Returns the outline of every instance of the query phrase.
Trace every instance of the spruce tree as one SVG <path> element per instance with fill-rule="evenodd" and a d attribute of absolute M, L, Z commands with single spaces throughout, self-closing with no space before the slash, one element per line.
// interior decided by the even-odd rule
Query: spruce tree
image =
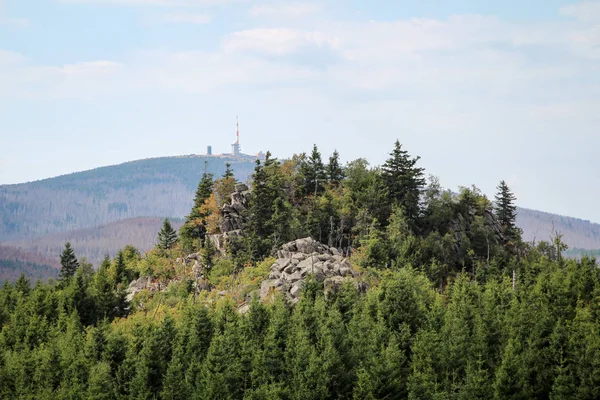
<path fill-rule="evenodd" d="M 339 154 L 336 149 L 333 154 L 329 159 L 329 163 L 327 166 L 327 173 L 329 182 L 336 186 L 339 185 L 344 178 L 344 172 L 342 166 L 340 165 Z"/>
<path fill-rule="evenodd" d="M 122 283 L 127 281 L 127 273 L 124 255 L 123 251 L 119 250 L 112 264 L 109 264 L 108 272 L 108 276 L 110 277 L 113 288 L 117 288 L 118 285 Z"/>
<path fill-rule="evenodd" d="M 158 234 L 158 241 L 157 246 L 159 249 L 166 250 L 170 249 L 176 244 L 177 240 L 177 233 L 172 227 L 168 219 L 165 218 L 163 225 L 161 229 Z M 122 252 L 121 257 L 122 259 Z"/>
<path fill-rule="evenodd" d="M 420 158 L 419 156 L 412 158 L 407 151 L 402 149 L 400 142 L 396 140 L 394 150 L 390 154 L 390 158 L 386 161 L 382 168 L 382 176 L 388 191 L 389 196 L 391 200 L 402 207 L 411 226 L 415 228 L 415 222 L 420 213 L 420 194 L 426 183 L 424 176 L 424 169 L 416 166 Z"/>
<path fill-rule="evenodd" d="M 203 215 L 201 208 L 212 193 L 213 183 L 213 175 L 205 172 L 203 175 L 196 192 L 192 209 L 185 221 L 179 232 L 183 248 L 187 250 L 193 250 L 201 246 L 204 241 L 204 238 L 206 234 L 206 215 Z"/>
<path fill-rule="evenodd" d="M 252 259 L 258 260 L 267 255 L 272 250 L 274 243 L 282 238 L 277 235 L 279 219 L 287 211 L 285 203 L 278 200 L 284 198 L 284 193 L 282 187 L 282 179 L 280 162 L 272 158 L 268 151 L 263 165 L 257 159 L 253 180 L 253 186 L 246 215 L 245 238 L 247 250 Z"/>
<path fill-rule="evenodd" d="M 495 214 L 502 228 L 504 236 L 505 244 L 512 242 L 518 238 L 520 234 L 519 228 L 517 228 L 516 223 L 517 212 L 514 203 L 516 198 L 503 179 L 497 187 L 498 192 L 495 197 L 496 202 L 495 207 Z"/>
<path fill-rule="evenodd" d="M 79 266 L 79 263 L 71 246 L 70 242 L 67 242 L 63 251 L 60 257 L 61 268 L 60 273 L 60 280 L 63 281 L 67 280 L 74 276 L 76 271 Z"/>
<path fill-rule="evenodd" d="M 227 179 L 228 178 L 234 178 L 234 173 L 232 169 L 231 170 L 231 165 L 230 163 L 226 163 L 226 170 L 223 176 L 223 178 Z"/>
<path fill-rule="evenodd" d="M 327 174 L 325 166 L 322 161 L 321 154 L 315 144 L 311 153 L 310 156 L 303 155 L 300 166 L 299 173 L 302 178 L 302 183 L 299 189 L 300 194 L 304 197 L 318 194 L 323 191 L 323 184 L 327 179 Z"/>

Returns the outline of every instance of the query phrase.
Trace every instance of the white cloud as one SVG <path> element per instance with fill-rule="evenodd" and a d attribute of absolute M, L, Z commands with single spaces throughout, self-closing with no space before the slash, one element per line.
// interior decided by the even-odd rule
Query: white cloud
<path fill-rule="evenodd" d="M 4 65 L 4 66 L 12 64 L 18 64 L 23 62 L 27 59 L 22 55 L 20 54 L 15 52 L 7 51 L 0 50 L 0 67 Z"/>
<path fill-rule="evenodd" d="M 124 67 L 118 63 L 104 60 L 71 64 L 60 66 L 42 66 L 28 65 L 25 58 L 21 56 L 9 57 L 9 63 L 2 63 L 2 53 L 0 53 L 0 97 L 10 96 L 23 97 L 77 98 L 94 96 L 99 94 L 117 91 L 122 83 L 118 82 L 119 74 Z"/>
<path fill-rule="evenodd" d="M 152 51 L 141 53 L 136 74 L 131 81 L 137 88 L 159 88 L 172 92 L 195 93 L 205 93 L 236 85 L 277 85 L 283 83 L 309 83 L 317 79 L 317 74 L 309 69 L 296 66 L 281 64 L 273 64 L 266 61 L 237 55 L 217 54 L 198 52 L 178 52 Z"/>
<path fill-rule="evenodd" d="M 579 20 L 587 22 L 600 22 L 600 1 L 586 1 L 578 3 L 565 6 L 560 9 L 561 14 L 579 19 Z"/>
<path fill-rule="evenodd" d="M 291 3 L 269 4 L 262 4 L 253 6 L 248 13 L 253 17 L 276 18 L 293 18 L 317 13 L 321 10 L 321 6 L 313 3 L 297 3 L 293 2 Z"/>
<path fill-rule="evenodd" d="M 172 14 L 167 14 L 162 17 L 162 21 L 173 23 L 181 23 L 204 24 L 209 23 L 211 19 L 210 15 L 201 13 L 170 13 Z"/>
<path fill-rule="evenodd" d="M 228 36 L 224 42 L 224 49 L 226 53 L 230 53 L 240 51 L 246 51 L 255 52 L 273 55 L 284 55 L 292 53 L 304 47 L 308 47 L 312 46 L 317 47 L 336 48 L 339 44 L 339 40 L 334 36 L 329 36 L 321 32 L 313 31 L 303 31 L 281 28 L 260 28 L 258 29 L 252 29 L 235 32 Z"/>

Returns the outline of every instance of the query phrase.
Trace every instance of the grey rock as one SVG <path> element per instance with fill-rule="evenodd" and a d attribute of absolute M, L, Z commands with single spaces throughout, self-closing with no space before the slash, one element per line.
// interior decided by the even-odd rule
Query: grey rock
<path fill-rule="evenodd" d="M 300 295 L 302 284 L 300 281 L 299 283 L 294 285 L 290 290 L 290 295 L 295 298 L 296 298 Z"/>
<path fill-rule="evenodd" d="M 291 264 L 284 268 L 284 272 L 287 274 L 292 274 L 296 268 L 296 266 L 292 264 Z"/>
<path fill-rule="evenodd" d="M 283 245 L 282 248 L 283 251 L 292 252 L 296 252 L 297 250 L 296 243 L 295 241 Z"/>
<path fill-rule="evenodd" d="M 325 253 L 323 254 L 319 254 L 317 258 L 318 258 L 319 261 L 328 261 L 332 259 L 332 256 L 329 254 Z"/>
<path fill-rule="evenodd" d="M 281 258 L 283 259 L 278 259 L 276 263 L 276 268 L 280 271 L 281 271 L 291 264 L 291 259 L 287 258 Z"/>
<path fill-rule="evenodd" d="M 274 283 L 278 280 L 267 280 L 262 282 L 260 292 L 260 298 L 263 299 L 267 296 L 272 289 L 276 287 Z"/>
<path fill-rule="evenodd" d="M 300 273 L 301 272 L 294 272 L 293 274 L 288 277 L 288 281 L 292 283 L 294 283 L 300 280 L 301 280 L 302 276 Z"/>
<path fill-rule="evenodd" d="M 272 270 L 274 271 L 271 271 L 268 277 L 270 278 L 268 279 L 279 279 L 281 277 L 282 273 L 276 270 Z"/>
<path fill-rule="evenodd" d="M 342 256 L 342 254 L 337 248 L 333 248 L 333 247 L 329 249 L 330 254 L 333 256 Z"/>
<path fill-rule="evenodd" d="M 292 259 L 299 260 L 299 261 L 304 260 L 308 257 L 304 254 L 300 253 L 295 253 L 292 255 Z"/>
<path fill-rule="evenodd" d="M 250 305 L 248 304 L 244 304 L 237 309 L 238 313 L 242 314 L 246 314 L 250 309 Z"/>
<path fill-rule="evenodd" d="M 353 277 L 354 273 L 348 260 L 344 258 L 338 249 L 334 249 L 319 243 L 311 238 L 303 238 L 283 245 L 277 253 L 278 259 L 271 267 L 269 279 L 261 284 L 261 298 L 267 296 L 274 288 L 285 294 L 293 305 L 300 293 L 300 289 L 306 279 L 311 275 L 324 283 L 328 291 L 337 290 L 345 280 Z"/>
<path fill-rule="evenodd" d="M 298 267 L 300 270 L 304 270 L 308 268 L 312 268 L 314 264 L 312 260 L 309 258 L 307 258 L 299 263 L 298 266 Z"/>
<path fill-rule="evenodd" d="M 306 238 L 302 239 L 298 239 L 296 242 L 296 247 L 299 252 L 306 254 L 310 254 L 317 251 L 319 247 L 319 243 L 314 240 L 311 238 Z"/>
<path fill-rule="evenodd" d="M 248 186 L 243 183 L 236 183 L 235 187 L 235 191 L 237 192 L 241 192 L 248 191 Z"/>

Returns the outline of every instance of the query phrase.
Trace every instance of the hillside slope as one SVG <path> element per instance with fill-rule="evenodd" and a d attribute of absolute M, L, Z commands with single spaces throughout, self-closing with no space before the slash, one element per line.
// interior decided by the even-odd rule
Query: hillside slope
<path fill-rule="evenodd" d="M 0 282 L 9 281 L 15 281 L 22 273 L 35 282 L 38 279 L 45 280 L 48 278 L 57 276 L 60 265 L 58 254 L 55 258 L 47 254 L 42 254 L 21 249 L 15 246 L 0 245 Z"/>
<path fill-rule="evenodd" d="M 100 227 L 79 229 L 40 237 L 28 238 L 8 242 L 9 245 L 21 248 L 28 252 L 37 253 L 53 259 L 59 260 L 58 255 L 63 251 L 65 242 L 70 242 L 78 258 L 85 258 L 97 267 L 107 253 L 111 258 L 121 249 L 128 245 L 132 245 L 142 252 L 150 250 L 156 243 L 158 233 L 164 220 L 156 217 L 140 217 L 114 222 Z M 173 227 L 178 230 L 184 220 L 171 219 L 170 221 Z"/>
<path fill-rule="evenodd" d="M 553 231 L 563 234 L 563 241 L 568 244 L 570 248 L 589 249 L 600 249 L 600 224 L 595 223 L 585 220 L 523 208 L 518 208 L 517 224 L 523 231 L 523 240 L 530 241 L 536 240 L 538 242 L 542 240 L 549 241 L 549 238 L 553 235 Z"/>
<path fill-rule="evenodd" d="M 190 156 L 155 158 L 135 161 L 28 183 L 0 186 L 0 241 L 39 236 L 77 229 L 100 226 L 123 219 L 147 216 L 160 216 L 182 217 L 189 213 L 195 190 L 207 163 L 208 171 L 220 176 L 224 173 L 226 162 L 231 163 L 237 179 L 244 182 L 254 169 L 254 161 L 250 158 L 241 159 L 219 156 Z"/>

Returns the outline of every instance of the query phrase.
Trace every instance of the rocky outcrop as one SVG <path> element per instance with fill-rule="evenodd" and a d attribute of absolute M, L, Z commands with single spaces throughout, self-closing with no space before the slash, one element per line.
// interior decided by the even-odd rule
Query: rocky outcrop
<path fill-rule="evenodd" d="M 235 190 L 230 197 L 230 203 L 224 205 L 221 209 L 222 218 L 221 220 L 220 229 L 222 234 L 226 234 L 233 231 L 238 231 L 242 229 L 245 220 L 243 215 L 248 206 L 250 192 L 248 188 L 245 184 L 239 183 L 235 185 Z"/>
<path fill-rule="evenodd" d="M 226 203 L 221 209 L 221 215 L 222 215 L 219 228 L 221 233 L 209 235 L 210 240 L 216 249 L 220 251 L 224 250 L 228 238 L 240 235 L 245 221 L 244 213 L 248 206 L 250 194 L 248 187 L 242 183 L 237 183 L 234 191 L 230 196 L 230 202 Z"/>
<path fill-rule="evenodd" d="M 277 254 L 278 258 L 271 268 L 269 278 L 262 283 L 260 291 L 260 296 L 263 300 L 275 291 L 283 292 L 293 303 L 297 301 L 306 278 L 312 275 L 316 280 L 324 282 L 325 287 L 335 290 L 347 279 L 354 277 L 356 274 L 347 258 L 335 248 L 331 248 L 316 241 L 311 238 L 303 238 L 283 245 Z"/>

